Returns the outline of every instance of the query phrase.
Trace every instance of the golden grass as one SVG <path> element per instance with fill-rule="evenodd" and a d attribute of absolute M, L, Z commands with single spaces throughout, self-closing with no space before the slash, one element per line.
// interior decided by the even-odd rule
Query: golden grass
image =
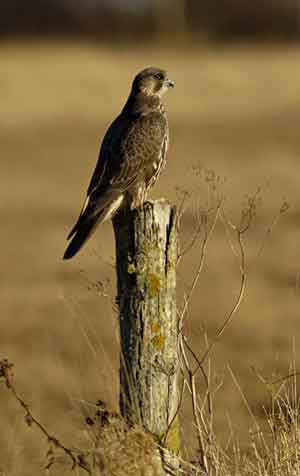
<path fill-rule="evenodd" d="M 226 367 L 229 363 L 240 383 L 257 418 L 262 418 L 261 408 L 268 398 L 265 388 L 259 384 L 250 367 L 257 367 L 265 375 L 285 373 L 288 368 L 292 340 L 297 340 L 300 329 L 297 278 L 299 270 L 300 140 L 299 130 L 300 108 L 300 50 L 296 48 L 195 48 L 188 51 L 177 51 L 156 46 L 151 49 L 118 49 L 56 43 L 34 44 L 8 43 L 2 46 L 0 60 L 0 90 L 1 196 L 1 233 L 2 265 L 0 298 L 1 326 L 0 342 L 1 353 L 17 364 L 19 384 L 41 419 L 70 444 L 82 441 L 83 425 L 79 410 L 83 403 L 102 398 L 115 408 L 117 404 L 117 323 L 112 307 L 114 292 L 114 251 L 110 223 L 105 224 L 77 259 L 67 264 L 61 261 L 66 235 L 78 212 L 97 156 L 99 142 L 108 124 L 122 106 L 133 74 L 146 64 L 156 64 L 168 68 L 177 85 L 167 98 L 171 132 L 171 146 L 167 169 L 153 193 L 153 197 L 166 196 L 173 201 L 178 200 L 176 186 L 191 190 L 191 205 L 182 222 L 182 241 L 187 240 L 194 228 L 193 211 L 207 199 L 206 188 L 192 166 L 199 163 L 227 178 L 223 186 L 227 210 L 234 219 L 238 216 L 245 196 L 262 184 L 263 203 L 246 243 L 247 256 L 251 263 L 246 298 L 237 317 L 213 353 L 215 378 L 224 381 L 222 389 L 215 397 L 216 433 L 226 440 L 229 433 L 227 414 L 242 444 L 247 444 L 252 422 Z M 238 268 L 221 226 L 216 229 L 209 247 L 205 269 L 190 307 L 187 329 L 196 352 L 201 355 L 204 345 L 203 324 L 211 338 L 232 305 L 238 286 Z M 41 439 L 20 423 L 18 410 L 1 389 L 0 396 L 2 431 L 0 439 L 0 469 L 10 476 L 40 474 L 44 448 Z M 284 198 L 292 207 L 274 230 L 260 258 L 253 261 L 266 227 L 277 213 Z M 179 266 L 179 293 L 190 284 L 194 267 L 199 257 L 199 247 L 195 246 Z M 94 282 L 107 280 L 105 292 L 94 286 Z M 190 408 L 185 408 L 183 419 L 190 420 Z"/>

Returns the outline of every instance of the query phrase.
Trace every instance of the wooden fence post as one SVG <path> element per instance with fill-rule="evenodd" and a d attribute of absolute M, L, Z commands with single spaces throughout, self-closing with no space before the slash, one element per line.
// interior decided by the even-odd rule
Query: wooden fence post
<path fill-rule="evenodd" d="M 131 421 L 140 424 L 154 435 L 161 444 L 169 450 L 169 454 L 178 455 L 180 448 L 180 434 L 178 412 L 179 395 L 178 386 L 178 322 L 176 310 L 176 267 L 178 250 L 177 239 L 177 221 L 175 208 L 164 200 L 147 202 L 138 210 L 121 212 L 114 219 L 114 229 L 116 241 L 117 276 L 121 347 L 120 386 L 120 405 L 122 414 Z"/>

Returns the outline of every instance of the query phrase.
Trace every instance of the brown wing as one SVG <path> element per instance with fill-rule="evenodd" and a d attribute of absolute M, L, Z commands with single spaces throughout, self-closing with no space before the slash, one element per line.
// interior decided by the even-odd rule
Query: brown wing
<path fill-rule="evenodd" d="M 122 130 L 122 120 L 119 115 L 110 126 L 107 131 L 103 139 L 101 146 L 97 163 L 90 182 L 87 192 L 87 196 L 89 196 L 95 188 L 99 186 L 104 179 L 104 175 L 108 172 L 107 167 L 112 161 L 112 157 L 114 145 L 116 141 L 116 137 L 120 137 Z"/>
<path fill-rule="evenodd" d="M 149 171 L 155 163 L 161 160 L 162 152 L 165 147 L 168 126 L 166 118 L 162 113 L 156 112 L 152 112 L 146 115 L 141 115 L 132 119 L 125 118 L 121 116 L 112 124 L 105 137 L 101 149 L 99 159 L 88 190 L 88 194 L 91 202 L 97 202 L 101 196 L 109 190 L 119 190 L 124 192 L 138 180 L 147 180 L 147 171 Z"/>

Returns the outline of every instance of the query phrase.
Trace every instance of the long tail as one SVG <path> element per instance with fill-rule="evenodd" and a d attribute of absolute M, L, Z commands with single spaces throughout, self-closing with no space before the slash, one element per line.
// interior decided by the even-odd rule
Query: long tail
<path fill-rule="evenodd" d="M 73 236 L 71 241 L 64 254 L 63 259 L 70 259 L 79 251 L 94 231 L 97 225 L 112 217 L 112 216 L 118 209 L 123 201 L 124 195 L 117 190 L 115 191 L 110 191 L 101 198 L 101 202 L 98 203 L 96 212 L 89 205 L 88 200 L 81 213 L 77 222 L 67 237 L 68 240 Z"/>
<path fill-rule="evenodd" d="M 71 258 L 77 253 L 92 234 L 97 224 L 100 215 L 97 215 L 78 228 L 75 234 L 67 248 L 62 259 L 66 260 Z"/>

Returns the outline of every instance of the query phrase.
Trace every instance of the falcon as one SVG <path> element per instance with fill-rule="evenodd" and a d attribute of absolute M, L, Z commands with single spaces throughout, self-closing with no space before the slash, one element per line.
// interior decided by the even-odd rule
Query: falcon
<path fill-rule="evenodd" d="M 136 208 L 142 205 L 149 191 L 155 183 L 162 169 L 165 165 L 169 139 L 168 122 L 162 99 L 163 96 L 169 88 L 174 87 L 174 82 L 169 79 L 165 70 L 153 67 L 148 67 L 137 74 L 133 81 L 129 96 L 121 112 L 109 127 L 105 135 L 101 146 L 98 160 L 87 191 L 87 196 L 77 222 L 66 239 L 72 239 L 64 254 L 64 259 L 70 259 L 77 253 L 95 230 L 99 224 L 111 218 L 122 207 Z"/>

